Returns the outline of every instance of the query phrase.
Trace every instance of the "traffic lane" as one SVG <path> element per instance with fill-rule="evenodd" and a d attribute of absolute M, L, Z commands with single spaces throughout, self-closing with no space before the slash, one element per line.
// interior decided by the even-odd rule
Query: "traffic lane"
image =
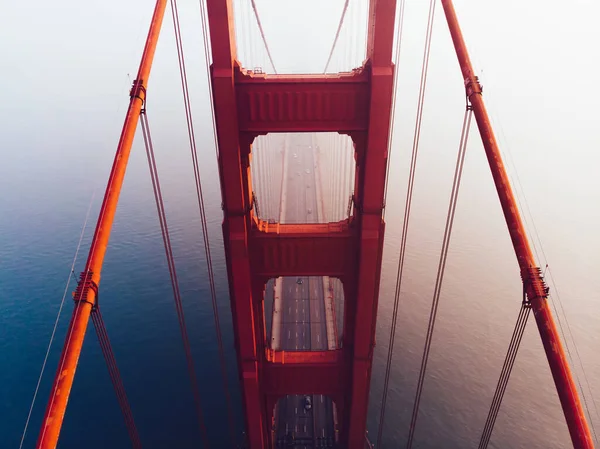
<path fill-rule="evenodd" d="M 319 322 L 324 320 L 324 299 L 322 291 L 322 278 L 318 282 L 314 279 L 304 278 L 302 284 L 297 284 L 295 278 L 287 278 L 283 286 L 284 306 L 284 319 L 282 325 L 286 327 L 288 332 L 288 341 L 282 347 L 296 348 L 317 349 L 326 348 L 326 324 L 319 326 Z M 309 147 L 302 148 L 298 145 L 301 157 L 295 156 L 296 164 L 290 164 L 290 170 L 286 192 L 290 199 L 294 197 L 297 201 L 288 201 L 286 223 L 311 223 L 316 221 L 316 196 L 312 154 Z M 313 407 L 310 413 L 298 413 L 299 410 L 304 410 L 304 396 L 295 395 L 286 397 L 287 408 L 287 429 L 283 426 L 284 433 L 291 430 L 289 423 L 293 423 L 293 431 L 300 437 L 307 434 L 318 435 L 314 428 L 310 430 L 311 424 L 301 422 L 306 421 L 305 416 L 313 417 L 318 424 L 323 437 L 327 432 L 323 424 L 327 419 L 327 411 L 320 395 L 313 396 Z M 316 338 L 311 338 L 314 331 Z M 316 398 L 320 399 L 317 404 Z M 319 284 L 321 287 L 319 295 Z"/>
<path fill-rule="evenodd" d="M 316 277 L 315 281 L 310 283 L 311 305 L 311 331 L 312 341 L 311 348 L 314 350 L 323 350 L 328 349 L 327 340 L 327 331 L 325 309 L 325 301 L 323 289 L 323 277 Z M 314 436 L 315 439 L 333 437 L 333 421 L 332 404 L 330 399 L 322 395 L 313 395 L 313 407 L 315 431 Z M 307 174 L 306 201 L 307 213 L 309 209 L 316 212 L 308 216 L 307 222 L 312 222 L 317 221 L 316 210 L 317 205 L 316 190 L 316 180 L 312 169 L 314 162 L 312 156 L 312 152 L 306 152 L 310 155 L 307 159 L 309 169 Z"/>
<path fill-rule="evenodd" d="M 292 342 L 290 346 L 287 350 L 301 351 L 302 350 L 310 350 L 310 340 L 311 342 L 310 333 L 311 331 L 309 323 L 295 322 L 297 323 L 289 323 L 288 327 L 288 331 L 291 336 L 290 341 Z"/>
<path fill-rule="evenodd" d="M 297 400 L 298 396 L 294 396 L 291 400 L 287 399 L 291 406 L 287 408 L 287 417 L 286 424 L 284 427 L 284 435 L 288 432 L 293 432 L 298 437 L 311 437 L 313 432 L 312 418 L 303 405 L 303 401 Z"/>
<path fill-rule="evenodd" d="M 301 296 L 301 292 L 294 278 L 284 278 L 282 287 L 283 299 L 282 304 L 283 310 L 282 325 L 283 329 L 282 336 L 282 349 L 286 350 L 296 349 L 298 345 L 298 334 L 299 332 L 302 339 L 302 331 L 297 328 L 296 322 L 298 321 L 299 307 L 299 296 Z M 286 396 L 280 403 L 282 407 L 281 419 L 279 426 L 279 436 L 284 437 L 292 430 L 298 435 L 300 430 L 305 431 L 305 424 L 300 424 L 301 417 L 298 417 L 298 409 L 304 410 L 299 396 Z M 299 186 L 299 176 L 294 174 L 298 172 L 292 160 L 292 164 L 288 165 L 289 169 L 286 180 L 285 193 L 288 198 L 286 205 L 286 222 L 296 222 L 300 211 L 301 202 L 298 194 Z M 292 201 L 295 197 L 296 201 Z M 281 422 L 283 419 L 285 423 Z"/>
<path fill-rule="evenodd" d="M 283 277 L 282 292 L 283 293 L 282 304 L 283 321 L 288 322 L 296 321 L 300 315 L 301 318 L 306 312 L 303 312 L 301 302 L 307 298 L 308 298 L 308 289 L 306 281 L 307 278 L 301 277 Z"/>
<path fill-rule="evenodd" d="M 325 316 L 325 305 L 323 289 L 323 278 L 319 276 L 317 277 L 311 277 L 309 281 L 310 309 L 311 345 L 311 350 L 323 350 L 327 349 L 327 332 Z M 313 168 L 314 163 L 312 155 L 312 151 L 306 151 L 303 160 L 304 164 L 305 184 L 304 196 L 306 204 L 306 223 L 313 223 L 317 221 L 317 213 L 316 208 L 317 202 L 315 185 L 316 181 Z M 328 422 L 328 416 L 331 412 L 329 407 L 327 407 L 327 398 L 321 395 L 313 395 L 313 414 L 315 429 L 314 438 L 327 437 L 331 435 L 331 428 Z"/>

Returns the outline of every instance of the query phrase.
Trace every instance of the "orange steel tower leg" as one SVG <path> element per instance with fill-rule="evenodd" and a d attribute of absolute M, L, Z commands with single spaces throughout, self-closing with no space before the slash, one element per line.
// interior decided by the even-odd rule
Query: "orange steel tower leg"
<path fill-rule="evenodd" d="M 481 87 L 473 69 L 451 0 L 441 0 L 444 10 L 463 76 L 469 100 L 471 102 L 508 228 L 520 269 L 525 290 L 533 309 L 536 321 L 570 433 L 574 447 L 578 449 L 593 449 L 592 438 L 565 353 L 547 300 L 548 291 L 535 260 L 517 206 L 481 93 Z"/>
<path fill-rule="evenodd" d="M 97 287 L 100 282 L 100 275 L 107 247 L 131 148 L 140 112 L 144 102 L 145 92 L 166 6 L 166 0 L 157 0 L 153 16 L 137 76 L 132 88 L 129 106 L 123 127 L 91 246 L 84 272 L 86 281 L 81 292 L 77 295 L 74 309 L 43 421 L 36 447 L 40 449 L 54 449 L 57 444 L 85 335 L 90 315 L 96 300 Z"/>
<path fill-rule="evenodd" d="M 250 223 L 251 196 L 249 192 L 249 149 L 250 141 L 241 138 L 237 122 L 234 73 L 236 66 L 236 48 L 233 24 L 233 12 L 231 0 L 208 0 L 207 6 L 212 52 L 211 76 L 215 102 L 215 117 L 219 142 L 219 152 L 218 161 L 220 174 L 224 216 L 223 226 L 224 242 L 228 272 L 234 333 L 245 414 L 246 430 L 250 449 L 267 447 L 267 425 L 264 415 L 265 408 L 260 396 L 260 383 L 258 343 L 256 337 L 256 308 L 253 300 L 248 241 L 247 237 Z"/>
<path fill-rule="evenodd" d="M 388 140 L 390 126 L 393 90 L 393 81 L 392 46 L 393 42 L 396 6 L 395 0 L 370 1 L 369 12 L 369 30 L 367 42 L 367 56 L 371 68 L 369 118 L 367 134 L 363 139 L 355 139 L 357 154 L 356 199 L 360 232 L 360 239 L 358 245 L 358 267 L 355 285 L 355 303 L 352 342 L 354 352 L 351 364 L 352 377 L 351 384 L 352 401 L 347 422 L 348 439 L 347 444 L 349 448 L 359 448 L 364 447 L 369 394 L 375 336 L 385 224 L 383 216 Z"/>

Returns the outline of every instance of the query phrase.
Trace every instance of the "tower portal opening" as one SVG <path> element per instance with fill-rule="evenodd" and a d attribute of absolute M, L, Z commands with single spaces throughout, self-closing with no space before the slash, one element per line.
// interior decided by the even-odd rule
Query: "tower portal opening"
<path fill-rule="evenodd" d="M 339 279 L 326 276 L 286 276 L 271 279 L 267 282 L 264 297 L 264 316 L 266 339 L 269 348 L 278 351 L 322 351 L 340 349 L 343 339 L 344 307 L 344 296 L 342 284 Z"/>
<path fill-rule="evenodd" d="M 259 218 L 274 223 L 295 224 L 327 223 L 346 219 L 352 212 L 352 195 L 354 190 L 355 172 L 354 145 L 350 136 L 334 133 L 272 133 L 256 138 L 252 145 L 250 164 L 255 213 Z"/>

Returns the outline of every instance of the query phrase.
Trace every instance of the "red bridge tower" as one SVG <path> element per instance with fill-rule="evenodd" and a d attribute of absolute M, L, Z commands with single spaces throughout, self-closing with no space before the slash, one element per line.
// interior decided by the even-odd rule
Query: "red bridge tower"
<path fill-rule="evenodd" d="M 364 447 L 368 399 L 375 335 L 375 327 L 385 224 L 382 218 L 393 85 L 392 51 L 396 3 L 392 0 L 370 2 L 366 61 L 362 67 L 350 73 L 330 75 L 270 75 L 246 73 L 237 62 L 232 0 L 208 0 L 208 12 L 213 61 L 211 72 L 219 151 L 219 165 L 224 213 L 223 229 L 238 363 L 244 401 L 246 425 L 250 449 L 269 447 L 274 405 L 280 397 L 290 394 L 324 394 L 334 399 L 339 413 L 341 447 L 356 449 Z M 336 132 L 349 135 L 354 143 L 356 166 L 354 186 L 354 212 L 350 218 L 337 223 L 296 225 L 270 224 L 258 219 L 252 208 L 252 192 L 250 174 L 253 139 L 270 132 Z M 345 300 L 343 348 L 332 351 L 282 352 L 270 350 L 266 338 L 264 318 L 264 294 L 266 281 L 273 276 L 337 276 L 343 283 Z"/>

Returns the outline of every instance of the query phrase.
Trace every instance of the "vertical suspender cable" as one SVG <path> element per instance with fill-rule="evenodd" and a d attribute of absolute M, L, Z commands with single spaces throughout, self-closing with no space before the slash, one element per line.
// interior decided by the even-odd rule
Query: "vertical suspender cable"
<path fill-rule="evenodd" d="M 334 40 L 327 60 L 324 68 L 323 73 L 326 73 L 331 61 L 336 45 L 338 41 L 339 37 L 344 21 L 349 4 L 349 0 L 345 0 L 345 1 L 340 19 Z"/>
<path fill-rule="evenodd" d="M 343 165 L 342 154 L 341 150 L 343 143 L 342 136 L 338 134 L 337 159 L 337 171 L 338 175 L 336 179 L 336 216 L 338 217 L 338 221 L 341 218 L 339 213 L 340 209 L 340 205 L 341 189 L 343 174 Z"/>
<path fill-rule="evenodd" d="M 388 155 L 384 193 L 384 204 L 387 199 L 387 195 L 389 179 L 389 174 L 391 163 L 391 159 L 393 147 L 393 143 L 395 119 L 396 102 L 398 86 L 399 71 L 402 39 L 404 18 L 405 0 L 400 0 L 399 7 L 398 27 L 396 39 L 394 76 L 394 85 L 392 97 L 392 101 L 390 134 L 388 140 Z M 384 219 L 386 210 L 384 207 Z"/>
<path fill-rule="evenodd" d="M 401 290 L 403 270 L 406 250 L 408 228 L 410 216 L 420 137 L 423 109 L 428 67 L 429 53 L 431 42 L 433 19 L 435 8 L 435 0 L 431 0 L 430 4 L 427 27 L 420 82 L 420 86 L 413 142 L 406 197 L 399 255 L 397 275 L 394 298 L 394 302 L 388 350 L 380 416 L 377 441 L 377 447 L 381 447 L 383 434 L 383 429 L 385 418 L 387 398 L 393 353 L 400 294 Z M 400 4 L 401 10 L 403 13 L 403 4 Z M 397 32 L 401 33 L 401 27 Z M 398 39 L 400 39 L 400 33 Z"/>
<path fill-rule="evenodd" d="M 257 138 L 254 143 L 252 150 L 253 150 L 253 156 L 256 160 L 256 171 L 258 184 L 257 186 L 258 188 L 256 192 L 256 200 L 259 204 L 260 214 L 260 218 L 264 218 L 265 206 L 264 194 L 265 190 L 265 174 L 263 168 L 262 170 L 263 162 L 262 146 Z"/>
<path fill-rule="evenodd" d="M 345 168 L 344 165 L 343 156 L 344 136 L 340 134 L 339 137 L 339 142 L 338 153 L 339 161 L 340 175 L 338 181 L 338 213 L 339 219 L 342 219 L 343 215 L 341 212 L 342 210 L 343 186 L 344 172 Z"/>
<path fill-rule="evenodd" d="M 267 215 L 267 219 L 272 219 L 273 194 L 273 190 L 275 186 L 273 177 L 272 166 L 272 157 L 270 142 L 270 136 L 267 134 L 264 138 L 267 164 L 268 176 L 268 198 Z"/>
<path fill-rule="evenodd" d="M 125 422 L 134 449 L 141 449 L 141 443 L 137 429 L 135 425 L 130 405 L 126 395 L 125 388 L 117 366 L 116 361 L 101 314 L 98 303 L 92 312 L 91 316 L 98 338 L 107 366 L 109 373 Z"/>
<path fill-rule="evenodd" d="M 188 371 L 190 378 L 198 419 L 201 436 L 204 445 L 207 449 L 209 446 L 204 419 L 199 388 L 187 330 L 177 275 L 175 267 L 171 243 L 157 170 L 149 127 L 146 115 L 142 110 L 141 120 L 143 135 L 157 209 L 170 276 L 175 302 L 176 309 L 185 352 Z"/>
<path fill-rule="evenodd" d="M 494 426 L 509 379 L 524 332 L 531 309 L 531 304 L 528 302 L 524 291 L 523 300 L 513 333 L 493 398 L 478 448 L 483 449 L 487 448 L 489 443 Z"/>
<path fill-rule="evenodd" d="M 332 141 L 331 153 L 332 159 L 331 184 L 331 192 L 332 197 L 331 201 L 332 205 L 331 209 L 332 211 L 332 217 L 333 221 L 337 221 L 336 206 L 336 201 L 337 197 L 336 195 L 336 191 L 337 161 L 337 134 L 334 134 Z"/>
<path fill-rule="evenodd" d="M 248 14 L 246 10 L 242 13 L 242 17 L 246 22 L 246 28 L 244 33 L 244 37 L 246 40 L 246 46 L 247 52 L 245 56 L 247 59 L 246 61 L 241 63 L 247 68 L 252 69 L 255 61 L 254 54 L 254 49 L 252 35 L 252 31 L 250 14 Z M 243 2 L 244 8 L 246 8 L 247 4 L 246 2 Z"/>
<path fill-rule="evenodd" d="M 467 145 L 472 113 L 471 107 L 467 107 L 464 118 L 453 184 L 443 240 L 431 309 L 419 376 L 411 420 L 407 445 L 407 449 L 412 447 L 418 416 L 420 401 L 423 388 L 429 354 L 431 346 L 439 302 L 453 224 L 455 214 Z"/>
<path fill-rule="evenodd" d="M 186 111 L 186 117 L 189 141 L 192 158 L 198 204 L 200 215 L 209 282 L 218 349 L 224 392 L 226 399 L 229 429 L 232 445 L 235 446 L 235 427 L 225 359 L 222 338 L 216 295 L 216 291 L 208 231 L 201 181 L 195 137 L 187 79 L 184 55 L 176 0 L 171 0 L 171 4 L 178 54 L 184 104 Z"/>
<path fill-rule="evenodd" d="M 264 219 L 268 220 L 269 216 L 268 209 L 269 211 L 270 195 L 270 189 L 271 185 L 270 180 L 269 163 L 269 159 L 267 151 L 266 139 L 263 137 L 261 144 L 261 148 L 263 163 L 263 168 L 265 175 L 265 191 L 263 195 L 264 197 L 263 201 L 264 205 Z"/>
<path fill-rule="evenodd" d="M 255 0 L 251 0 L 252 9 L 253 9 L 256 20 L 264 45 L 266 51 L 274 73 L 277 74 L 277 71 L 274 64 L 265 36 L 258 12 L 256 7 Z"/>
<path fill-rule="evenodd" d="M 263 190 L 262 181 L 262 174 L 260 168 L 260 153 L 259 149 L 258 140 L 256 140 L 253 150 L 252 159 L 252 173 L 254 176 L 252 183 L 253 191 L 254 195 L 254 201 L 256 202 L 260 200 L 262 204 L 262 195 Z M 257 209 L 255 203 L 255 212 L 258 218 L 260 218 Z"/>
<path fill-rule="evenodd" d="M 335 159 L 335 171 L 336 175 L 335 180 L 335 214 L 336 220 L 340 220 L 339 214 L 339 210 L 340 184 L 341 184 L 340 180 L 342 175 L 341 172 L 341 160 L 340 155 L 341 139 L 341 135 L 336 134 Z"/>

